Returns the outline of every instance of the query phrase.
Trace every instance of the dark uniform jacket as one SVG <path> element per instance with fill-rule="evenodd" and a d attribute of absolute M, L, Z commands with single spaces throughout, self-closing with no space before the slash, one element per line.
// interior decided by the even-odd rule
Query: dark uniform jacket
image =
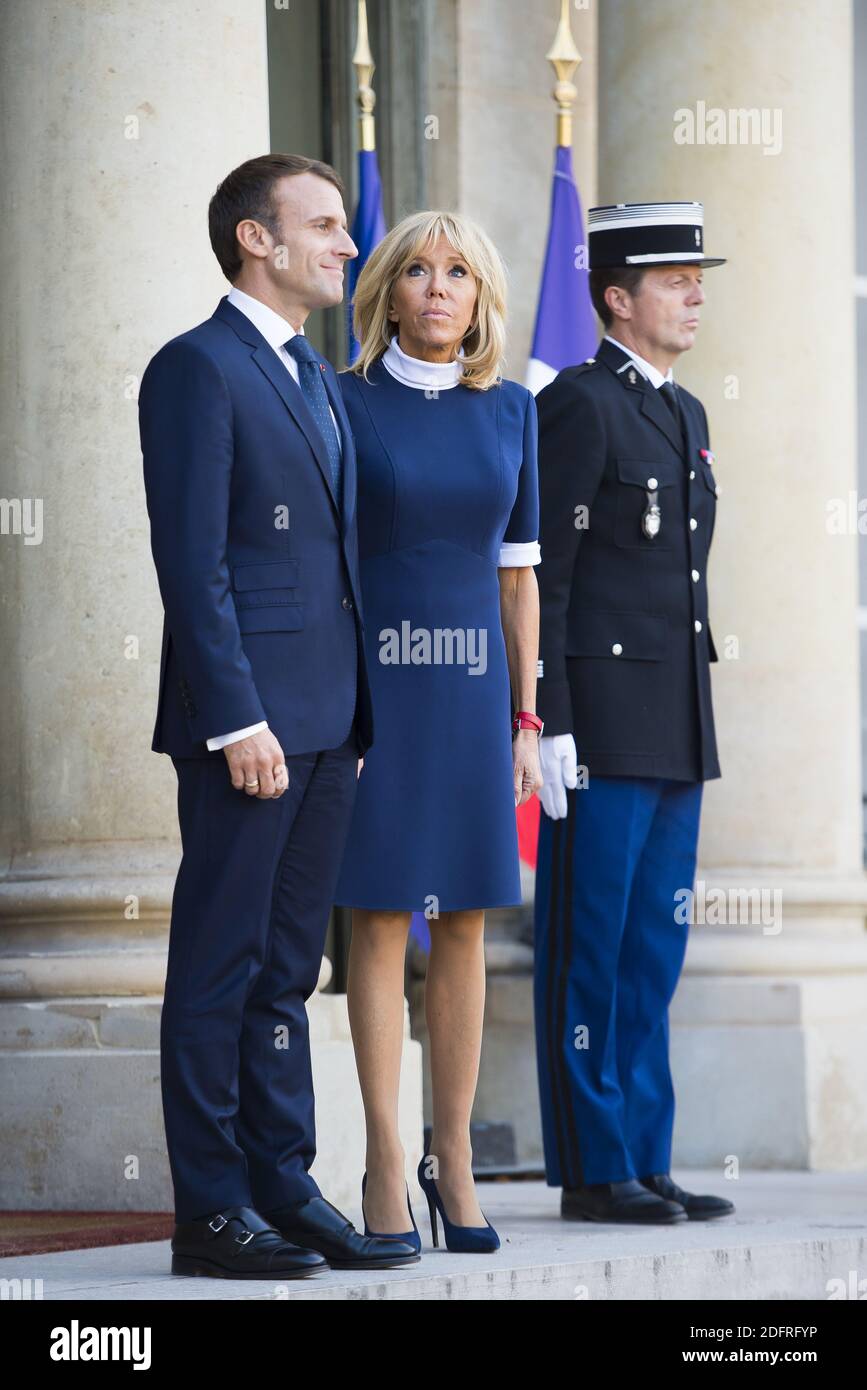
<path fill-rule="evenodd" d="M 546 736 L 573 732 L 580 762 L 593 774 L 704 780 L 720 776 L 713 719 L 709 662 L 718 660 L 708 621 L 707 561 L 715 520 L 717 486 L 709 456 L 707 418 L 701 401 L 679 386 L 683 436 L 668 405 L 625 352 L 604 339 L 594 359 L 564 370 L 538 394 L 541 564 L 537 568 L 541 605 L 540 675 L 536 700 Z M 647 536 L 641 521 L 654 500 L 660 508 L 658 535 Z"/>

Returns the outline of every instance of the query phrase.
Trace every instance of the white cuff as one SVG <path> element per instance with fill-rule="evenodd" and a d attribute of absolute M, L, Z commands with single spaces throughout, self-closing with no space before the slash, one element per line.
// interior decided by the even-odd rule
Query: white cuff
<path fill-rule="evenodd" d="M 541 552 L 539 542 L 537 540 L 524 542 L 502 542 L 498 562 L 498 567 L 535 566 L 541 562 Z"/>
<path fill-rule="evenodd" d="M 262 721 L 258 723 L 224 735 L 207 739 L 207 748 L 212 751 L 221 749 L 227 745 L 268 728 L 267 721 Z"/>

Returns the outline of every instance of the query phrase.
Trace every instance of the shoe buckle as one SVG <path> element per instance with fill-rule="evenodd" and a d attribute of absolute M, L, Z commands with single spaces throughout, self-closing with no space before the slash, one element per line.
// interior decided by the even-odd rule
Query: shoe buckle
<path fill-rule="evenodd" d="M 246 1229 L 235 1238 L 236 1242 L 242 1245 L 246 1245 L 253 1237 L 254 1233 Z"/>
<path fill-rule="evenodd" d="M 227 1220 L 222 1214 L 218 1214 L 208 1222 L 208 1226 L 216 1234 L 228 1224 Z"/>

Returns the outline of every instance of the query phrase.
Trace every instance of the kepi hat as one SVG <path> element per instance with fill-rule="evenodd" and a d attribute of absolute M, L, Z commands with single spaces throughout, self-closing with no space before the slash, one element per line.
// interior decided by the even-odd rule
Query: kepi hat
<path fill-rule="evenodd" d="M 595 269 L 672 264 L 692 264 L 708 267 L 724 264 L 725 258 L 709 257 L 704 254 L 704 209 L 700 202 L 621 204 L 592 208 L 588 212 L 588 269 Z"/>

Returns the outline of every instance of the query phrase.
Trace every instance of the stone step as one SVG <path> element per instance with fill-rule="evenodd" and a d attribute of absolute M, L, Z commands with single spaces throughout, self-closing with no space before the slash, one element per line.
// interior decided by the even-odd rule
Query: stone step
<path fill-rule="evenodd" d="M 479 1183 L 482 1208 L 500 1233 L 502 1248 L 494 1255 L 463 1255 L 432 1249 L 426 1209 L 414 1207 L 423 1242 L 422 1260 L 408 1269 L 365 1273 L 333 1271 L 309 1280 L 285 1283 L 192 1279 L 171 1276 L 168 1241 L 0 1260 L 0 1278 L 43 1281 L 37 1295 L 46 1300 L 102 1301 L 253 1300 L 570 1300 L 809 1300 L 852 1299 L 867 1292 L 867 1174 L 750 1173 L 724 1183 L 716 1173 L 680 1171 L 674 1175 L 687 1189 L 724 1194 L 736 1203 L 736 1215 L 715 1222 L 643 1229 L 561 1221 L 558 1191 L 538 1182 Z M 357 1222 L 358 1210 L 346 1211 Z"/>

